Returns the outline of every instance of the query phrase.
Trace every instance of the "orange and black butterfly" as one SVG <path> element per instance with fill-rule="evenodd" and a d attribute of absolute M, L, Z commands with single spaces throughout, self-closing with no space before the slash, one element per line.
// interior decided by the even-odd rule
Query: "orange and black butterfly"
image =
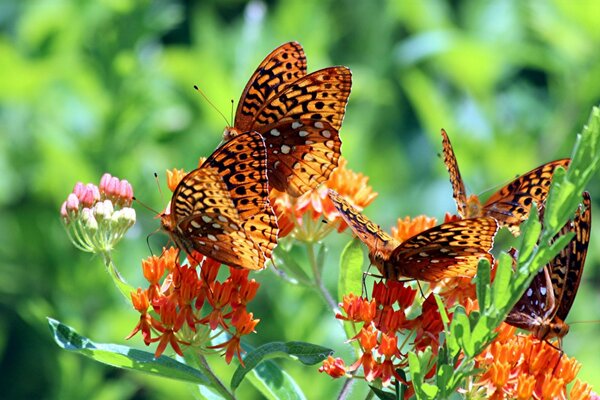
<path fill-rule="evenodd" d="M 542 207 L 548 193 L 553 175 L 557 167 L 568 167 L 570 159 L 562 159 L 550 162 L 532 170 L 520 176 L 500 189 L 489 197 L 487 201 L 481 206 L 476 196 L 471 196 L 467 199 L 466 191 L 450 141 L 446 132 L 442 130 L 444 161 L 448 170 L 458 213 L 461 218 L 470 218 L 488 216 L 495 218 L 501 225 L 505 225 L 514 233 L 518 233 L 520 224 L 527 219 L 533 202 Z"/>
<path fill-rule="evenodd" d="M 222 263 L 235 267 L 251 269 L 262 269 L 266 259 L 270 258 L 276 243 L 278 230 L 276 219 L 268 198 L 267 164 L 265 143 L 261 135 L 255 132 L 248 132 L 239 135 L 213 152 L 199 168 L 186 175 L 175 189 L 170 204 L 169 213 L 162 215 L 161 220 L 162 225 L 179 248 L 190 254 L 195 251 Z"/>
<path fill-rule="evenodd" d="M 242 132 L 257 131 L 264 137 L 267 151 L 267 170 L 270 187 L 289 194 L 296 197 L 326 181 L 333 170 L 337 167 L 340 154 L 341 142 L 339 134 L 351 88 L 351 73 L 348 68 L 341 66 L 325 68 L 307 75 L 305 53 L 298 42 L 289 42 L 278 47 L 263 60 L 251 77 L 242 94 L 237 108 L 233 127 L 227 127 L 224 132 L 224 140 L 228 141 Z"/>
<path fill-rule="evenodd" d="M 493 246 L 493 240 L 498 228 L 498 223 L 494 218 L 484 217 L 460 220 L 439 225 L 418 234 L 403 242 L 396 240 L 358 211 L 336 192 L 330 189 L 329 196 L 342 217 L 361 241 L 367 245 L 371 262 L 377 267 L 385 279 L 398 279 L 402 277 L 427 281 L 438 281 L 445 278 L 456 277 L 471 277 L 475 275 L 479 259 L 485 258 L 492 262 L 492 257 L 489 252 Z"/>
<path fill-rule="evenodd" d="M 588 192 L 583 193 L 583 202 L 573 220 L 568 222 L 559 233 L 558 236 L 571 232 L 575 234 L 573 238 L 561 252 L 536 275 L 526 291 L 507 316 L 505 322 L 522 329 L 532 332 L 538 339 L 545 340 L 556 337 L 561 338 L 568 333 L 569 326 L 564 322 L 574 301 L 582 275 L 590 237 L 591 225 L 591 200 Z"/>

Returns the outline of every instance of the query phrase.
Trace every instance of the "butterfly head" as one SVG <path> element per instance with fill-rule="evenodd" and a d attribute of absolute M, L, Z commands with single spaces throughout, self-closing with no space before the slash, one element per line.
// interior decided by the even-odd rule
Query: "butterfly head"
<path fill-rule="evenodd" d="M 556 317 L 550 321 L 544 322 L 540 324 L 532 331 L 534 335 L 541 340 L 548 340 L 554 338 L 562 338 L 568 333 L 570 328 L 569 325 L 564 322 L 557 317 Z"/>
<path fill-rule="evenodd" d="M 227 142 L 231 140 L 237 136 L 241 134 L 241 132 L 237 129 L 236 128 L 231 126 L 227 126 L 224 130 L 223 133 L 223 142 Z"/>

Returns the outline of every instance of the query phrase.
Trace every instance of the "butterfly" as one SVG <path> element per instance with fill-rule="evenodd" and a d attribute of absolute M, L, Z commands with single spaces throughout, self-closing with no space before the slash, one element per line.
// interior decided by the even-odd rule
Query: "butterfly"
<path fill-rule="evenodd" d="M 564 321 L 568 314 L 574 301 L 581 278 L 590 237 L 591 223 L 591 200 L 588 192 L 583 192 L 583 201 L 573 220 L 568 222 L 561 230 L 556 237 L 571 232 L 575 233 L 574 237 L 560 253 L 537 273 L 526 291 L 507 316 L 505 322 L 522 329 L 530 331 L 541 340 L 545 340 L 556 337 L 561 338 L 568 333 L 569 327 Z"/>
<path fill-rule="evenodd" d="M 351 72 L 347 67 L 339 66 L 325 68 L 307 75 L 305 53 L 298 42 L 289 42 L 278 47 L 263 60 L 251 77 L 244 90 L 239 101 L 233 126 L 225 128 L 223 136 L 225 143 L 244 131 L 257 131 L 264 137 L 267 151 L 267 171 L 270 187 L 297 197 L 325 181 L 337 166 L 340 155 L 341 142 L 339 134 L 351 88 Z"/>
<path fill-rule="evenodd" d="M 464 183 L 462 179 L 454 152 L 446 131 L 442 130 L 444 161 L 448 170 L 458 213 L 461 218 L 469 218 L 485 216 L 493 217 L 502 225 L 506 225 L 514 234 L 518 233 L 520 223 L 527 219 L 533 202 L 541 208 L 548 193 L 553 175 L 558 166 L 567 168 L 570 162 L 568 158 L 550 162 L 532 170 L 520 176 L 500 189 L 489 197 L 487 201 L 481 206 L 476 196 L 472 196 L 467 199 Z"/>
<path fill-rule="evenodd" d="M 247 132 L 237 136 L 213 152 L 198 169 L 192 171 L 183 178 L 174 191 L 167 213 L 161 216 L 161 224 L 178 247 L 190 255 L 195 251 L 229 266 L 254 270 L 263 268 L 266 259 L 270 258 L 276 244 L 278 229 L 275 215 L 268 199 L 268 184 L 266 170 L 267 161 L 265 143 L 261 135 L 255 132 Z"/>
<path fill-rule="evenodd" d="M 345 221 L 361 241 L 367 245 L 371 262 L 377 267 L 384 278 L 397 280 L 402 277 L 428 281 L 436 281 L 451 277 L 471 277 L 475 275 L 479 259 L 485 258 L 492 263 L 492 257 L 489 252 L 493 246 L 494 237 L 498 229 L 498 222 L 490 217 L 484 217 L 454 221 L 436 226 L 401 242 L 384 232 L 381 228 L 359 212 L 341 196 L 329 188 L 329 197 Z"/>

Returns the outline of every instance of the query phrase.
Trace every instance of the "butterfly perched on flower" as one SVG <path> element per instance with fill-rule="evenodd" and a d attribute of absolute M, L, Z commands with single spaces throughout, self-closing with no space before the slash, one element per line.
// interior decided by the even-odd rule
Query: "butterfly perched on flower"
<path fill-rule="evenodd" d="M 568 314 L 574 301 L 582 275 L 590 237 L 591 223 L 591 200 L 588 192 L 584 192 L 583 201 L 574 218 L 565 225 L 556 237 L 572 232 L 576 234 L 562 251 L 536 274 L 527 290 L 509 313 L 505 321 L 514 326 L 530 331 L 537 337 L 542 340 L 556 337 L 561 338 L 568 333 L 569 327 L 564 321 Z"/>
<path fill-rule="evenodd" d="M 471 277 L 475 275 L 479 260 L 484 258 L 492 263 L 492 257 L 489 252 L 493 246 L 494 237 L 498 229 L 498 223 L 494 218 L 484 217 L 460 220 L 439 225 L 424 231 L 402 242 L 389 235 L 357 210 L 335 191 L 329 189 L 329 197 L 345 221 L 361 241 L 367 245 L 371 262 L 375 265 L 385 279 L 397 279 L 404 277 L 427 281 L 435 281 L 452 277 Z"/>
<path fill-rule="evenodd" d="M 444 161 L 448 170 L 458 213 L 461 218 L 469 218 L 487 216 L 495 218 L 501 225 L 505 225 L 514 233 L 518 233 L 520 223 L 527 219 L 533 202 L 542 207 L 550 188 L 551 181 L 556 168 L 560 167 L 567 168 L 571 159 L 562 159 L 550 162 L 532 170 L 520 176 L 491 195 L 482 206 L 476 196 L 471 196 L 467 199 L 464 183 L 462 179 L 454 152 L 446 131 L 442 130 Z"/>
<path fill-rule="evenodd" d="M 307 75 L 305 53 L 298 42 L 289 42 L 280 46 L 270 53 L 260 64 L 249 80 L 240 98 L 236 112 L 233 127 L 226 127 L 223 137 L 226 142 L 243 132 L 250 131 L 258 131 L 264 137 L 267 151 L 267 170 L 270 187 L 297 197 L 325 181 L 337 166 L 340 155 L 341 142 L 339 134 L 351 88 L 351 73 L 348 68 L 341 66 L 325 68 Z"/>
<path fill-rule="evenodd" d="M 266 150 L 264 140 L 258 132 L 247 132 L 237 136 L 213 152 L 199 167 L 185 176 L 175 188 L 167 213 L 161 216 L 161 224 L 179 248 L 190 255 L 195 251 L 222 263 L 235 267 L 251 269 L 262 269 L 266 259 L 270 258 L 276 243 L 278 230 L 276 219 L 268 198 L 268 191 Z"/>

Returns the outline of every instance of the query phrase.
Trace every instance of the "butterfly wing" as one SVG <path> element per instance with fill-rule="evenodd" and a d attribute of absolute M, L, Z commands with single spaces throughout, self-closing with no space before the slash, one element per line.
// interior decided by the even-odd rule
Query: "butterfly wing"
<path fill-rule="evenodd" d="M 571 308 L 575 298 L 581 278 L 586 257 L 590 237 L 591 225 L 591 199 L 588 192 L 583 192 L 583 204 L 577 212 L 573 221 L 569 221 L 561 231 L 559 235 L 569 232 L 574 232 L 575 236 L 559 254 L 548 265 L 554 291 L 554 296 L 556 297 L 558 308 L 555 315 L 562 320 L 566 319 L 567 315 Z"/>
<path fill-rule="evenodd" d="M 501 224 L 506 225 L 514 232 L 518 232 L 518 227 L 521 222 L 528 218 L 529 211 L 534 201 L 541 207 L 545 200 L 548 193 L 553 175 L 557 167 L 561 166 L 565 168 L 569 165 L 571 159 L 561 159 L 543 165 L 519 177 L 502 188 L 492 195 L 486 202 L 483 207 L 484 215 L 490 216 L 498 220 Z"/>
<path fill-rule="evenodd" d="M 398 246 L 399 242 L 395 239 L 386 233 L 377 225 L 357 210 L 345 199 L 332 189 L 328 189 L 328 195 L 334 205 L 344 220 L 349 226 L 357 237 L 368 247 L 372 262 L 379 267 L 383 266 L 382 262 L 388 258 L 392 250 Z"/>
<path fill-rule="evenodd" d="M 306 58 L 303 50 L 300 44 L 296 42 L 289 42 L 280 46 L 270 53 L 261 63 L 251 77 L 242 94 L 236 112 L 236 116 L 234 126 L 241 131 L 247 131 L 251 130 L 256 116 L 263 105 L 291 83 L 306 75 Z"/>
<path fill-rule="evenodd" d="M 444 162 L 449 173 L 453 192 L 453 196 L 457 207 L 457 211 L 461 218 L 467 218 L 467 200 L 465 187 L 461 176 L 456 158 L 450 141 L 446 131 L 442 129 L 441 131 L 443 147 Z"/>
<path fill-rule="evenodd" d="M 304 119 L 294 121 L 280 122 L 265 134 L 265 138 L 267 145 L 268 173 L 270 186 L 282 192 L 286 191 L 291 195 L 296 197 L 326 181 L 338 164 L 341 144 L 338 133 L 327 123 Z"/>
<path fill-rule="evenodd" d="M 549 266 L 545 266 L 535 275 L 530 285 L 525 292 L 506 317 L 505 322 L 516 327 L 530 331 L 535 332 L 540 326 L 553 317 L 556 312 L 556 301 L 552 287 L 552 283 L 548 267 Z"/>
<path fill-rule="evenodd" d="M 397 278 L 401 276 L 428 281 L 435 281 L 451 277 L 471 277 L 475 275 L 480 258 L 485 258 L 492 263 L 493 259 L 489 252 L 493 246 L 494 237 L 498 229 L 498 224 L 495 219 L 487 217 L 465 219 L 439 225 L 412 237 L 401 244 L 393 252 L 389 261 L 390 267 L 386 268 L 393 276 L 389 278 Z"/>
<path fill-rule="evenodd" d="M 251 239 L 247 235 L 242 226 L 242 221 L 229 195 L 229 191 L 216 169 L 210 168 L 199 168 L 185 176 L 175 190 L 171 201 L 170 214 L 162 216 L 162 225 L 179 248 L 191 254 L 194 249 L 204 255 L 231 266 L 252 269 L 261 269 L 264 265 L 264 254 L 260 247 Z"/>
<path fill-rule="evenodd" d="M 269 258 L 276 243 L 278 230 L 275 216 L 268 199 L 268 189 L 266 167 L 266 151 L 263 137 L 255 132 L 248 132 L 238 136 L 218 149 L 197 169 L 185 176 L 174 191 L 169 214 L 162 217 L 162 223 L 177 245 L 188 253 L 195 250 L 227 265 L 251 269 L 260 269 L 264 267 L 265 257 Z"/>

